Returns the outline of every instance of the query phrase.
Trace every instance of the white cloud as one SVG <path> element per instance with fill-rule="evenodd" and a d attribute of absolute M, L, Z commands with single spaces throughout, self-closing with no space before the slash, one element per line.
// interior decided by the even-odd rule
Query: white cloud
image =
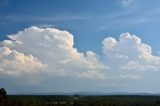
<path fill-rule="evenodd" d="M 106 87 L 110 87 L 116 90 L 127 88 L 135 90 L 137 86 L 144 84 L 144 81 L 148 79 L 146 86 L 150 86 L 154 80 L 153 75 L 157 78 L 159 73 L 160 67 L 160 57 L 152 54 L 152 47 L 149 45 L 144 43 L 138 36 L 127 33 L 122 33 L 118 40 L 112 37 L 108 37 L 103 40 L 103 51 L 104 55 L 100 57 L 92 51 L 87 51 L 84 53 L 79 52 L 77 48 L 74 47 L 74 39 L 73 35 L 66 31 L 59 30 L 54 28 L 45 28 L 31 27 L 17 33 L 18 34 L 8 35 L 8 37 L 13 40 L 5 40 L 0 43 L 0 78 L 1 86 L 5 85 L 8 87 L 12 88 L 16 86 L 24 88 L 29 85 L 35 87 L 35 84 L 38 88 L 43 87 L 40 89 L 45 89 L 45 88 L 56 91 L 60 91 L 67 90 L 71 88 L 73 91 L 78 88 L 80 89 L 86 87 L 87 91 L 89 86 L 94 89 L 101 87 L 102 89 Z M 12 81 L 14 83 L 11 85 L 7 84 Z M 102 86 L 98 86 L 98 84 L 102 84 Z M 150 85 L 147 85 L 149 81 Z"/>
<path fill-rule="evenodd" d="M 137 75 L 129 74 L 122 74 L 121 73 L 120 78 L 125 79 L 137 80 L 140 79 Z"/>
<path fill-rule="evenodd" d="M 120 1 L 122 5 L 122 6 L 126 7 L 130 6 L 133 2 L 135 0 L 120 0 Z"/>
<path fill-rule="evenodd" d="M 103 43 L 103 47 L 104 57 L 100 57 L 92 51 L 88 51 L 85 53 L 80 53 L 77 49 L 73 47 L 74 45 L 74 39 L 73 35 L 66 31 L 62 31 L 54 28 L 40 28 L 33 26 L 17 33 L 17 34 L 7 36 L 13 40 L 5 40 L 0 43 L 1 48 L 0 49 L 0 75 L 7 75 L 11 76 L 37 73 L 41 73 L 53 76 L 65 76 L 82 78 L 97 79 L 114 79 L 112 80 L 121 79 L 140 79 L 140 76 L 134 72 L 143 71 L 156 71 L 160 69 L 160 57 L 152 55 L 152 49 L 149 45 L 142 43 L 141 39 L 137 36 L 126 33 L 122 33 L 119 38 L 119 41 L 111 37 L 105 38 L 102 43 Z M 101 58 L 102 62 L 99 58 Z"/>
<path fill-rule="evenodd" d="M 38 27 L 43 28 L 48 28 L 57 27 L 55 25 L 51 24 L 42 24 L 38 25 Z"/>
<path fill-rule="evenodd" d="M 31 27 L 29 28 L 28 28 L 23 31 L 21 31 L 14 35 L 8 35 L 8 37 L 13 40 L 6 40 L 0 43 L 0 45 L 4 48 L 8 48 L 5 52 L 1 50 L 0 55 L 2 57 L 0 63 L 0 67 L 3 73 L 4 74 L 8 74 L 8 72 L 9 72 L 11 76 L 12 74 L 22 72 L 27 72 L 32 74 L 33 70 L 38 72 L 39 70 L 43 70 L 44 73 L 55 76 L 70 76 L 74 77 L 93 78 L 97 78 L 104 79 L 105 75 L 102 74 L 103 70 L 108 68 L 101 63 L 98 58 L 99 58 L 95 53 L 91 51 L 87 51 L 86 53 L 79 53 L 77 49 L 73 47 L 74 43 L 74 40 L 73 35 L 66 31 L 61 31 L 57 29 L 53 28 L 45 28 Z M 4 62 L 5 58 L 4 54 L 8 53 L 7 58 L 9 58 L 8 60 Z M 47 66 L 47 70 L 43 68 Z M 9 70 L 14 70 L 14 71 L 7 71 Z"/>
<path fill-rule="evenodd" d="M 103 49 L 105 55 L 106 61 L 107 59 L 107 64 L 110 64 L 112 67 L 117 66 L 117 70 L 137 70 L 144 71 L 148 70 L 152 71 L 155 70 L 159 70 L 160 68 L 160 57 L 152 55 L 152 50 L 151 46 L 150 46 L 146 44 L 142 43 L 140 38 L 134 35 L 132 35 L 128 33 L 122 33 L 120 36 L 118 42 L 116 39 L 109 37 L 103 40 L 103 46 L 104 44 Z"/>
<path fill-rule="evenodd" d="M 37 58 L 32 56 L 33 55 L 26 55 L 15 50 L 11 50 L 10 48 L 6 47 L 1 47 L 0 50 L 0 75 L 11 75 L 9 76 L 15 75 L 13 76 L 18 75 L 24 73 L 32 72 L 32 74 L 38 71 L 39 73 L 43 68 L 44 70 L 47 66 L 47 65 L 40 62 Z"/>

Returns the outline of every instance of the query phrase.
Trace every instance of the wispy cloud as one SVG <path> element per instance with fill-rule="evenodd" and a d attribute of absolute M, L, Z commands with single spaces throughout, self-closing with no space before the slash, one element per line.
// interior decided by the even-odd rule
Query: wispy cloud
<path fill-rule="evenodd" d="M 49 28 L 56 27 L 56 25 L 52 24 L 41 24 L 37 25 L 38 27 L 43 28 Z"/>
<path fill-rule="evenodd" d="M 28 22 L 37 21 L 43 22 L 41 21 L 46 22 L 52 22 L 61 21 L 65 21 L 80 20 L 87 20 L 90 18 L 83 16 L 73 16 L 71 15 L 67 16 L 69 15 L 65 16 L 55 16 L 57 17 L 53 16 L 49 16 L 45 17 L 46 16 L 33 16 L 35 15 L 30 16 L 26 15 L 12 14 L 13 15 L 8 15 L 1 17 L 0 18 L 4 20 L 7 20 L 15 22 L 26 22 L 30 21 Z"/>
<path fill-rule="evenodd" d="M 121 5 L 124 7 L 129 7 L 127 6 L 133 5 L 131 4 L 135 1 L 133 0 L 120 0 Z"/>

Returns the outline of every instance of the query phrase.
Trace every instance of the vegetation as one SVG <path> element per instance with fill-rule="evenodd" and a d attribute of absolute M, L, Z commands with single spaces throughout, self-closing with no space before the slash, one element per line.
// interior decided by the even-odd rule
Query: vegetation
<path fill-rule="evenodd" d="M 8 96 L 8 101 L 7 106 L 160 106 L 160 96 L 73 96 L 59 95 L 55 96 L 49 95 L 48 96 L 44 95 L 38 95 L 40 96 L 35 95 L 19 96 L 12 95 Z"/>
<path fill-rule="evenodd" d="M 121 95 L 103 96 L 89 96 L 71 95 L 70 96 L 64 95 L 10 95 L 6 96 L 7 93 L 6 92 L 4 88 L 0 89 L 0 106 L 160 106 L 160 96 L 143 96 L 123 95 L 125 96 Z"/>
<path fill-rule="evenodd" d="M 7 93 L 4 88 L 1 88 L 0 91 L 0 106 L 6 106 L 7 104 Z"/>

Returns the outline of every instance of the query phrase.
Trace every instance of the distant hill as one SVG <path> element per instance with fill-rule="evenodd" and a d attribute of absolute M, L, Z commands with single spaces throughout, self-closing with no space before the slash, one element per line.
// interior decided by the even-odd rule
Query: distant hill
<path fill-rule="evenodd" d="M 137 95 L 142 96 L 145 95 L 143 96 L 147 95 L 156 96 L 160 96 L 160 93 L 135 93 L 121 92 L 114 92 L 110 93 L 98 92 L 74 92 L 70 93 L 56 92 L 50 92 L 46 93 L 24 93 L 10 94 L 13 95 L 75 95 L 90 96 L 94 96 L 95 94 L 95 96 L 110 95 Z"/>

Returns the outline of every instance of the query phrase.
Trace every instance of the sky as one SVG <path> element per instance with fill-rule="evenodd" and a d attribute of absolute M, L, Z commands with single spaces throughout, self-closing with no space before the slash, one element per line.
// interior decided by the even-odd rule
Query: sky
<path fill-rule="evenodd" d="M 6 89 L 9 94 L 24 93 L 72 92 L 103 92 L 107 93 L 114 92 L 127 92 L 136 93 L 140 92 L 155 93 L 160 93 L 159 76 L 160 78 L 160 49 L 159 45 L 160 33 L 160 6 L 160 0 L 79 0 L 4 0 L 0 0 L 0 88 L 2 87 Z"/>

